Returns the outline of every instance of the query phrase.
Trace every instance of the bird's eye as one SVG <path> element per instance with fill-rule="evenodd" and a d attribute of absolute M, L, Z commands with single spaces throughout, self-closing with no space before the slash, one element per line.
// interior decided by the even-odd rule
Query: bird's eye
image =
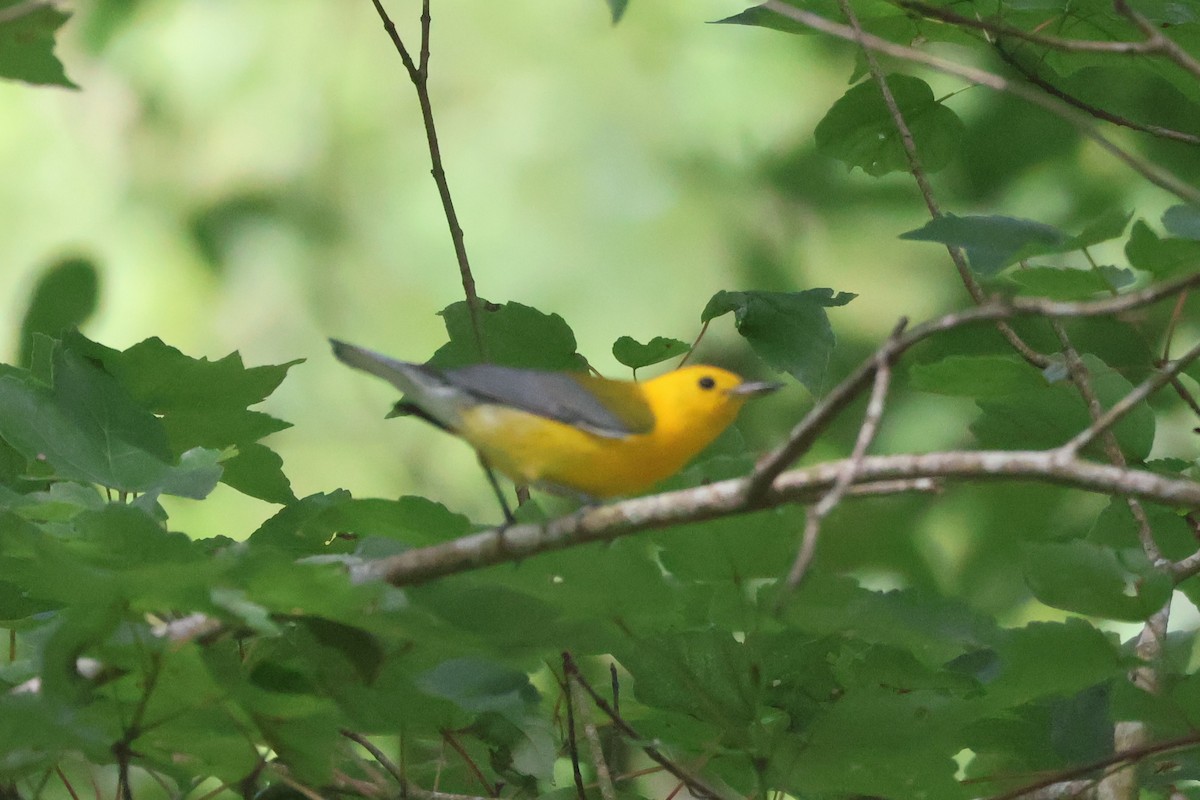
<path fill-rule="evenodd" d="M 699 387 L 705 390 L 709 390 L 715 387 L 716 383 L 714 379 L 710 376 L 701 377 L 698 382 Z"/>

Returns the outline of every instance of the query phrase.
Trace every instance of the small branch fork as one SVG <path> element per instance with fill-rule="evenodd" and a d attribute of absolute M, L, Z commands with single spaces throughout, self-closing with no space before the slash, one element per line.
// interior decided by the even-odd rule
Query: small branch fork
<path fill-rule="evenodd" d="M 814 558 L 817 540 L 823 519 L 843 500 L 861 469 L 862 461 L 877 432 L 884 411 L 886 398 L 891 379 L 892 367 L 887 353 L 909 322 L 902 318 L 892 332 L 884 346 L 877 352 L 875 360 L 875 376 L 872 390 L 856 440 L 850 456 L 845 462 L 830 490 L 815 505 L 809 506 L 806 512 L 805 526 L 799 551 L 786 579 L 783 591 L 776 600 L 776 612 L 781 609 L 785 599 L 799 585 Z"/>
<path fill-rule="evenodd" d="M 423 0 L 420 21 L 420 46 L 417 62 L 412 57 L 380 0 L 371 0 L 415 88 L 425 129 L 432 166 L 431 173 L 437 187 L 452 240 L 476 345 L 483 360 L 488 360 L 481 322 L 482 304 L 478 296 L 465 245 L 464 234 L 457 217 L 444 168 L 434 120 L 428 85 L 430 49 L 430 0 Z"/>

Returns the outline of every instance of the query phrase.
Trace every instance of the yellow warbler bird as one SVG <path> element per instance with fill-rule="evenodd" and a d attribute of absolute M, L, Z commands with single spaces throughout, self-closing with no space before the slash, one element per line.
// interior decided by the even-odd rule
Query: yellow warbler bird
<path fill-rule="evenodd" d="M 484 462 L 520 484 L 529 484 L 561 493 L 604 498 L 638 493 L 678 471 L 732 423 L 746 398 L 776 390 L 780 384 L 745 381 L 729 371 L 709 366 L 688 366 L 643 382 L 609 380 L 584 373 L 559 373 L 484 364 L 446 370 L 398 360 L 332 339 L 334 355 L 345 364 L 385 379 L 406 394 L 397 410 L 421 417 L 463 438 L 474 447 Z"/>

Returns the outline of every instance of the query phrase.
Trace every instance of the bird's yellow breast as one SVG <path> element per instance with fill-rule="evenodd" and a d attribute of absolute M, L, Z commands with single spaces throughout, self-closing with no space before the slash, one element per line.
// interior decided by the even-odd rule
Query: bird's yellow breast
<path fill-rule="evenodd" d="M 721 386 L 704 389 L 697 386 L 689 370 L 680 370 L 642 384 L 632 384 L 654 412 L 654 426 L 650 431 L 616 438 L 597 435 L 579 428 L 505 406 L 480 404 L 464 411 L 457 432 L 482 454 L 489 463 L 515 481 L 600 498 L 639 493 L 679 470 L 709 444 L 733 421 L 743 401 L 723 391 L 741 380 L 727 372 Z"/>

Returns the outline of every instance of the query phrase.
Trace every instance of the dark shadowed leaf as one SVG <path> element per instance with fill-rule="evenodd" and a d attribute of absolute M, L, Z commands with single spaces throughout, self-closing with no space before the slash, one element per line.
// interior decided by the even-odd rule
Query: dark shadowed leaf
<path fill-rule="evenodd" d="M 429 359 L 430 364 L 445 368 L 487 362 L 509 366 L 558 371 L 580 371 L 587 365 L 576 352 L 576 342 L 573 332 L 562 317 L 556 314 L 548 314 L 516 302 L 496 304 L 481 300 L 478 319 L 484 341 L 486 359 L 479 351 L 468 305 L 465 300 L 452 304 L 441 311 L 450 340 Z"/>
<path fill-rule="evenodd" d="M 48 3 L 30 3 L 23 0 L 0 0 L 0 78 L 14 79 L 29 83 L 77 88 L 66 76 L 62 64 L 54 54 L 55 34 L 70 16 Z"/>
<path fill-rule="evenodd" d="M 850 89 L 831 108 L 815 129 L 814 135 L 818 151 L 877 177 L 893 172 L 910 170 L 909 161 L 892 115 L 878 86 L 874 81 L 866 81 Z M 929 85 L 919 78 L 894 73 L 887 78 L 887 84 L 912 134 L 922 166 L 927 172 L 935 172 L 949 165 L 957 153 L 964 134 L 964 126 L 956 114 L 935 98 Z"/>
<path fill-rule="evenodd" d="M 984 276 L 992 275 L 1020 259 L 1036 255 L 1061 251 L 1072 239 L 1055 227 L 1034 221 L 1001 216 L 973 216 L 963 217 L 947 214 L 932 220 L 921 228 L 901 234 L 901 239 L 937 242 L 945 245 L 962 248 L 966 251 L 972 271 Z"/>
<path fill-rule="evenodd" d="M 635 370 L 661 362 L 682 355 L 690 349 L 687 343 L 673 338 L 655 337 L 645 344 L 640 343 L 631 337 L 623 335 L 615 341 L 612 348 L 613 356 L 622 364 Z"/>
<path fill-rule="evenodd" d="M 1023 547 L 1025 578 L 1038 600 L 1050 606 L 1086 615 L 1126 621 L 1142 621 L 1162 607 L 1170 597 L 1174 585 L 1170 576 L 1153 568 L 1139 549 L 1120 552 L 1082 540 L 1068 542 L 1026 543 Z"/>
<path fill-rule="evenodd" d="M 57 339 L 64 331 L 82 325 L 95 310 L 98 300 L 98 276 L 94 261 L 82 258 L 68 258 L 49 267 L 41 276 L 33 291 L 21 328 L 19 364 L 26 365 L 30 363 L 34 334 L 42 334 Z"/>
<path fill-rule="evenodd" d="M 821 288 L 797 292 L 719 292 L 711 298 L 702 313 L 701 320 L 705 322 L 730 312 L 734 313 L 736 326 L 758 355 L 773 368 L 791 374 L 815 394 L 821 392 L 836 340 L 824 309 L 844 305 L 854 299 L 856 294 Z"/>

